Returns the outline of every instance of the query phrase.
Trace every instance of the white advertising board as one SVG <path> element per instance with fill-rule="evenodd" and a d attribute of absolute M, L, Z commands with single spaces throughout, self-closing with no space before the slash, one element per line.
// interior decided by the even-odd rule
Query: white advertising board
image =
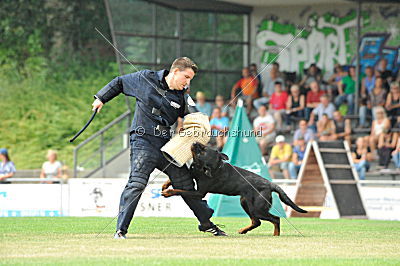
<path fill-rule="evenodd" d="M 65 192 L 66 185 L 54 184 L 0 184 L 0 217 L 38 216 L 59 216 L 66 215 L 65 208 L 67 207 L 64 201 L 63 205 L 62 197 Z"/>

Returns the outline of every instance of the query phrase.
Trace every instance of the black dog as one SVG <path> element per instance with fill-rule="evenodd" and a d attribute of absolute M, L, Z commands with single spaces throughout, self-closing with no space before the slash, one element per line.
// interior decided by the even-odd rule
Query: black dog
<path fill-rule="evenodd" d="M 239 234 L 244 234 L 260 225 L 262 220 L 267 220 L 274 224 L 274 236 L 280 235 L 280 218 L 269 213 L 272 200 L 272 192 L 278 193 L 280 200 L 297 211 L 303 213 L 307 212 L 296 205 L 279 186 L 254 173 L 232 165 L 223 161 L 229 159 L 228 156 L 199 143 L 196 143 L 192 145 L 193 162 L 190 169 L 191 176 L 197 181 L 197 191 L 188 191 L 173 189 L 167 189 L 171 183 L 168 180 L 163 186 L 162 196 L 167 197 L 175 195 L 179 195 L 202 198 L 208 193 L 215 193 L 233 196 L 240 195 L 241 206 L 250 217 L 252 224 L 239 230 Z"/>

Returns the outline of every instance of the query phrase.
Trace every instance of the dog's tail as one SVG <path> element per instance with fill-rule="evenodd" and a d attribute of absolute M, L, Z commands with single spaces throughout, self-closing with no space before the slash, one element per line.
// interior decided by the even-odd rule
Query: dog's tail
<path fill-rule="evenodd" d="M 273 183 L 272 184 L 272 191 L 278 193 L 280 200 L 292 208 L 296 211 L 302 213 L 307 213 L 307 211 L 303 209 L 302 209 L 295 204 L 287 195 L 282 189 L 282 188 L 277 185 Z"/>

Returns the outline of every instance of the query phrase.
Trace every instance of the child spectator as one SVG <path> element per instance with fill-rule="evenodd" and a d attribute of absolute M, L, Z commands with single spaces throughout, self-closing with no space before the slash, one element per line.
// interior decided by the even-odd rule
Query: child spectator
<path fill-rule="evenodd" d="M 292 160 L 289 164 L 288 168 L 290 176 L 292 179 L 296 179 L 299 171 L 301 167 L 302 162 L 304 158 L 306 148 L 305 141 L 303 137 L 301 137 L 297 139 L 297 143 L 293 150 L 292 159 Z"/>
<path fill-rule="evenodd" d="M 227 117 L 223 117 L 221 114 L 221 110 L 219 107 L 215 107 L 213 110 L 212 116 L 210 122 L 211 129 L 212 131 L 212 135 L 216 138 L 217 148 L 221 151 L 226 142 L 226 135 L 225 135 L 229 128 L 229 118 Z"/>
<path fill-rule="evenodd" d="M 291 119 L 296 118 L 303 118 L 304 116 L 305 100 L 305 96 L 301 94 L 300 93 L 300 89 L 298 85 L 292 85 L 290 89 L 290 94 L 287 101 L 286 106 L 286 124 L 290 126 Z"/>
<path fill-rule="evenodd" d="M 61 162 L 57 161 L 57 152 L 54 150 L 48 150 L 47 155 L 47 161 L 43 163 L 41 172 L 40 177 L 41 178 L 45 179 L 54 178 L 61 178 L 62 176 L 62 166 Z"/>
<path fill-rule="evenodd" d="M 320 89 L 319 83 L 314 81 L 310 85 L 311 90 L 307 92 L 306 100 L 306 104 L 305 115 L 306 120 L 308 120 L 313 109 L 317 107 L 320 102 L 320 97 L 326 93 Z"/>
<path fill-rule="evenodd" d="M 275 123 L 274 119 L 267 111 L 267 107 L 263 105 L 261 105 L 258 109 L 258 116 L 254 119 L 253 123 L 253 127 L 256 134 L 256 140 L 260 147 L 262 153 L 264 156 L 267 152 L 267 148 L 269 144 L 273 143 L 274 139 L 276 135 L 275 128 Z"/>
<path fill-rule="evenodd" d="M 219 107 L 221 111 L 221 116 L 224 117 L 229 117 L 229 113 L 230 109 L 228 105 L 225 105 L 224 97 L 221 95 L 217 95 L 215 99 L 215 107 Z"/>
<path fill-rule="evenodd" d="M 352 156 L 354 165 L 359 177 L 361 180 L 365 180 L 366 173 L 369 169 L 370 166 L 368 160 L 368 148 L 364 143 L 364 141 L 362 137 L 358 137 L 356 141 L 356 146 L 353 152 L 352 151 Z"/>
<path fill-rule="evenodd" d="M 291 160 L 292 152 L 291 144 L 285 143 L 285 137 L 282 135 L 280 135 L 275 138 L 276 145 L 273 146 L 268 164 L 270 172 L 271 178 L 274 179 L 274 171 L 282 171 L 285 178 L 289 179 L 288 165 Z"/>
<path fill-rule="evenodd" d="M 352 66 L 349 69 L 349 74 L 343 78 L 341 82 L 338 83 L 338 89 L 339 95 L 336 97 L 335 102 L 336 107 L 339 108 L 342 103 L 346 100 L 347 103 L 349 108 L 348 111 L 349 114 L 353 114 L 354 110 L 354 103 L 355 85 L 356 73 L 355 68 L 356 67 Z"/>
<path fill-rule="evenodd" d="M 314 139 L 314 131 L 307 126 L 307 121 L 303 119 L 299 121 L 299 128 L 295 131 L 294 136 L 294 145 L 297 145 L 297 140 L 301 138 L 303 138 L 305 141 L 307 143 L 312 140 Z"/>
<path fill-rule="evenodd" d="M 206 98 L 204 93 L 200 91 L 199 90 L 196 94 L 196 107 L 198 110 L 198 111 L 203 113 L 210 117 L 212 112 L 212 108 L 211 104 L 206 102 Z"/>
<path fill-rule="evenodd" d="M 275 83 L 275 91 L 272 95 L 270 99 L 269 106 L 269 110 L 277 123 L 277 127 L 278 129 L 282 129 L 282 116 L 285 114 L 286 110 L 286 104 L 288 99 L 288 95 L 287 92 L 283 91 L 282 88 L 282 83 L 278 81 L 276 82 Z"/>
<path fill-rule="evenodd" d="M 326 113 L 325 112 L 322 116 L 322 117 L 317 123 L 317 137 L 318 137 L 320 141 L 331 141 L 335 140 L 335 126 L 334 122 L 330 119 Z"/>
<path fill-rule="evenodd" d="M 1 148 L 0 151 L 0 183 L 10 183 L 6 181 L 6 179 L 12 177 L 16 171 L 16 169 L 14 163 L 12 162 L 8 153 L 8 150 L 4 148 Z"/>
<path fill-rule="evenodd" d="M 257 98 L 258 96 L 257 90 L 258 86 L 258 79 L 251 75 L 249 68 L 246 67 L 242 69 L 242 78 L 233 85 L 231 92 L 231 101 L 237 101 L 237 97 L 239 97 L 243 100 L 246 105 L 247 112 L 248 114 L 251 112 L 253 99 Z"/>

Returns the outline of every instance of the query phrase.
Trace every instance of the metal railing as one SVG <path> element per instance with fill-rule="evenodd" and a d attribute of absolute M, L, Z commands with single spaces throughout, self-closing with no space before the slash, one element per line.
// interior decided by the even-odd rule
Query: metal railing
<path fill-rule="evenodd" d="M 127 111 L 94 134 L 85 140 L 76 147 L 73 152 L 74 162 L 73 177 L 88 177 L 101 169 L 105 170 L 105 166 L 123 152 L 129 148 L 129 131 L 131 119 L 132 111 Z M 105 173 L 103 170 L 103 178 Z"/>

